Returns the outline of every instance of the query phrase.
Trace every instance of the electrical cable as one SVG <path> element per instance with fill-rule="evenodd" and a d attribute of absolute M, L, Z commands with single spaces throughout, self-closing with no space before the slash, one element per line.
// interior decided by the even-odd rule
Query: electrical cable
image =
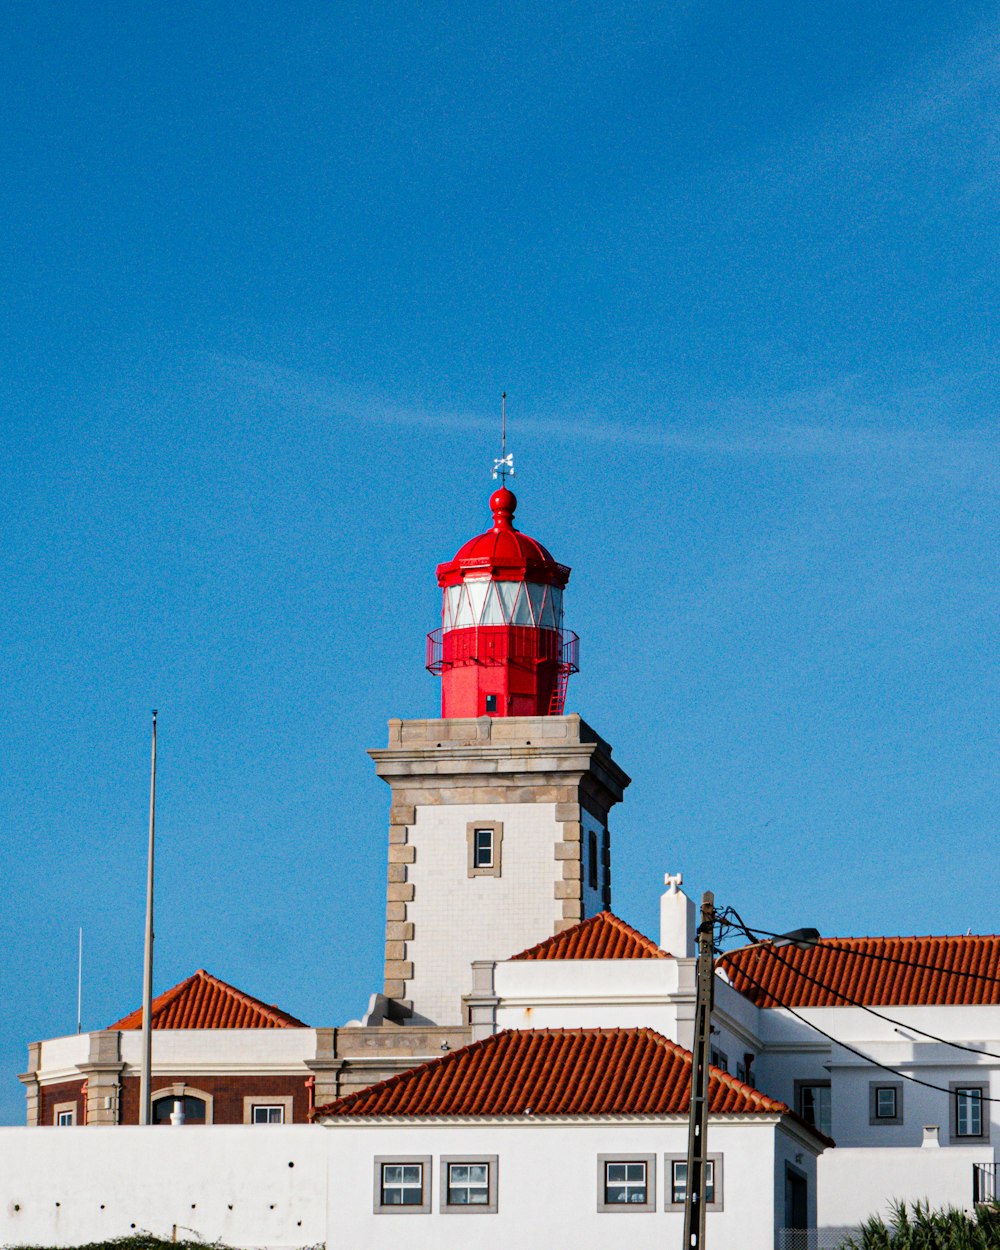
<path fill-rule="evenodd" d="M 869 1064 L 898 1077 L 931 1089 L 948 1094 L 950 1098 L 956 1095 L 956 1090 L 932 1083 L 876 1060 L 853 1046 L 836 1038 L 802 1015 L 787 1004 L 781 1002 L 759 982 L 743 970 L 742 974 L 759 989 L 776 999 L 777 1005 L 810 1028 L 836 1045 L 848 1051 Z M 980 1091 L 980 1102 L 1000 1102 L 1000 1098 L 992 1098 Z"/>
<path fill-rule="evenodd" d="M 938 965 L 909 960 L 874 952 L 860 950 L 837 944 L 837 939 L 819 939 L 809 945 L 822 946 L 824 950 L 837 951 L 860 958 L 896 964 L 907 968 L 924 970 L 988 983 L 1000 986 L 1000 977 L 958 969 L 943 969 Z M 780 938 L 786 935 L 771 932 L 763 929 L 750 930 L 741 922 L 736 926 L 755 942 L 765 938 Z M 726 909 L 727 913 L 737 914 L 731 909 Z"/>
<path fill-rule="evenodd" d="M 943 1038 L 880 1012 L 845 993 L 841 990 L 823 982 L 785 960 L 775 948 L 760 947 L 771 957 L 775 959 L 795 975 L 808 981 L 818 987 L 843 999 L 847 1005 L 859 1008 L 867 1013 L 895 1026 L 918 1034 L 935 1042 L 971 1053 L 1000 1060 L 1000 1053 L 990 1051 L 970 1046 Z"/>

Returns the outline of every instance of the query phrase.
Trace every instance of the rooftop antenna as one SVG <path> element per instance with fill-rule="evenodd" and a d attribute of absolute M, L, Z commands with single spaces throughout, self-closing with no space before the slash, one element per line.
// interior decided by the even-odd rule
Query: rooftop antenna
<path fill-rule="evenodd" d="M 501 401 L 501 457 L 493 462 L 492 479 L 500 479 L 502 486 L 506 486 L 506 478 L 508 474 L 512 477 L 515 475 L 513 453 L 508 453 L 506 449 L 506 392 L 502 392 Z"/>
<path fill-rule="evenodd" d="M 83 948 L 83 932 L 82 925 L 79 929 L 78 954 L 78 975 L 77 1016 L 77 1034 L 82 1033 L 82 970 Z"/>
<path fill-rule="evenodd" d="M 153 977 L 153 912 L 156 754 L 156 738 L 157 712 L 154 708 L 152 712 L 152 743 L 146 905 L 145 943 L 144 948 L 142 1028 L 142 1056 L 140 1078 L 140 1096 L 139 1125 L 150 1125 L 152 1117 L 151 1078 L 152 993 Z"/>

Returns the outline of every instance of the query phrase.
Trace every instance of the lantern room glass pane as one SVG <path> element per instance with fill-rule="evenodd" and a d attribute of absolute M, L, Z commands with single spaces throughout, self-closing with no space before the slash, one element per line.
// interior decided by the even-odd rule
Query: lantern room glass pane
<path fill-rule="evenodd" d="M 498 583 L 491 583 L 488 590 L 480 619 L 480 624 L 486 626 L 505 625 L 505 619 L 501 602 L 498 593 Z"/>
<path fill-rule="evenodd" d="M 539 619 L 539 624 L 540 628 L 549 629 L 556 629 L 556 624 L 552 599 L 552 588 L 546 586 Z"/>
<path fill-rule="evenodd" d="M 507 585 L 516 588 L 517 595 L 510 619 L 512 624 L 522 626 L 534 626 L 534 621 L 528 596 L 528 589 L 524 583 L 507 583 Z"/>
<path fill-rule="evenodd" d="M 527 588 L 533 619 L 534 625 L 540 625 L 542 614 L 546 587 L 540 584 L 528 583 Z"/>
<path fill-rule="evenodd" d="M 470 618 L 467 624 L 478 625 L 481 621 L 487 594 L 491 587 L 491 581 L 487 578 L 482 579 L 466 579 L 465 584 L 466 597 L 470 606 Z"/>
<path fill-rule="evenodd" d="M 443 626 L 445 630 L 453 628 L 456 624 L 463 587 L 459 584 L 445 588 L 443 603 Z"/>
<path fill-rule="evenodd" d="M 467 628 L 476 624 L 469 598 L 467 587 L 463 585 L 455 589 L 459 591 L 458 600 L 453 623 L 455 628 Z"/>
<path fill-rule="evenodd" d="M 510 581 L 500 581 L 495 584 L 497 593 L 503 613 L 504 623 L 512 623 L 519 594 L 522 583 Z"/>

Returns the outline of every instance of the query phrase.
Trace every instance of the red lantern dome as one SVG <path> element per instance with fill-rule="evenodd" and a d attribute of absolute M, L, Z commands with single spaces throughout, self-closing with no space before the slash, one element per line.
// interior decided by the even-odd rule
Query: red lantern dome
<path fill-rule="evenodd" d="M 563 594 L 571 569 L 556 562 L 542 544 L 513 528 L 516 496 L 504 486 L 490 497 L 493 528 L 464 544 L 453 559 L 438 566 L 437 579 L 443 590 L 442 626 L 428 635 L 428 670 L 442 676 L 442 717 L 562 715 L 569 674 L 578 671 L 578 637 L 562 629 Z"/>

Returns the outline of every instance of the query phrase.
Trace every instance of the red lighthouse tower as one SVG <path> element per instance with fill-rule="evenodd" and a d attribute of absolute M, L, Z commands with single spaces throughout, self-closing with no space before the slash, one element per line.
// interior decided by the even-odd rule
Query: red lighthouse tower
<path fill-rule="evenodd" d="M 437 579 L 443 591 L 442 626 L 428 635 L 427 668 L 442 677 L 442 718 L 563 715 L 568 676 L 578 670 L 578 636 L 563 629 L 563 594 L 571 569 L 556 562 L 543 545 L 514 528 L 515 496 L 505 485 L 490 497 L 493 528 L 465 543 L 453 559 L 438 566 Z"/>

